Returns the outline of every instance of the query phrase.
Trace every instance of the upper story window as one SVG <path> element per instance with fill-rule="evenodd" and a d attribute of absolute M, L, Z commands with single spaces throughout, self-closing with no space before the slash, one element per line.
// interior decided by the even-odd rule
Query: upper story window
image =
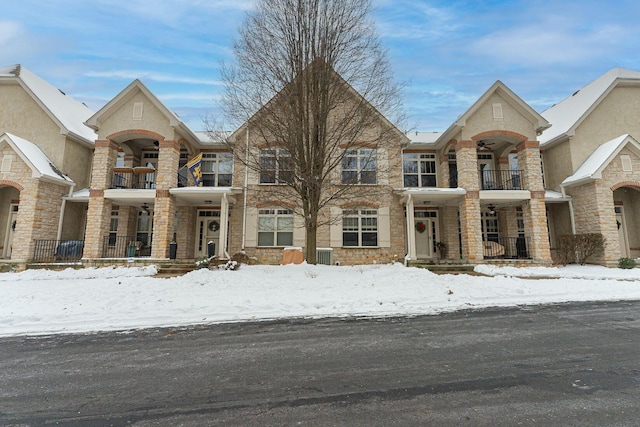
<path fill-rule="evenodd" d="M 375 209 L 364 209 L 360 210 L 344 210 L 342 219 L 343 239 L 343 246 L 354 247 L 373 247 L 378 246 L 378 211 Z"/>
<path fill-rule="evenodd" d="M 260 184 L 283 184 L 292 182 L 293 176 L 293 166 L 290 154 L 286 149 L 262 149 L 260 152 Z"/>
<path fill-rule="evenodd" d="M 258 246 L 291 246 L 293 243 L 293 211 L 286 209 L 260 209 L 258 212 Z"/>
<path fill-rule="evenodd" d="M 435 154 L 412 154 L 403 154 L 403 171 L 404 187 L 437 187 Z"/>
<path fill-rule="evenodd" d="M 203 153 L 202 160 L 202 174 L 203 186 L 208 187 L 229 187 L 232 185 L 233 165 L 233 155 L 230 153 Z"/>
<path fill-rule="evenodd" d="M 375 149 L 351 149 L 346 151 L 342 161 L 342 184 L 376 184 L 377 180 L 377 162 Z"/>

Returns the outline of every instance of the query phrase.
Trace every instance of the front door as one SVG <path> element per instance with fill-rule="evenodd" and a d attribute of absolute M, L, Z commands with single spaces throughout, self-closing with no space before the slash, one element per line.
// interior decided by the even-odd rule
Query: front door
<path fill-rule="evenodd" d="M 420 259 L 430 259 L 436 257 L 436 243 L 438 240 L 438 220 L 436 211 L 416 211 L 414 215 L 415 219 L 414 223 L 415 232 L 416 256 Z"/>
<path fill-rule="evenodd" d="M 3 257 L 7 259 L 11 258 L 12 248 L 12 244 L 14 236 L 16 226 L 17 222 L 18 206 L 17 204 L 10 205 L 10 209 L 5 237 L 5 240 Z"/>
<path fill-rule="evenodd" d="M 629 249 L 626 229 L 626 225 L 624 217 L 624 211 L 622 206 L 616 206 L 615 208 L 617 229 L 618 229 L 618 234 L 621 257 L 628 258 L 629 256 Z"/>
<path fill-rule="evenodd" d="M 198 220 L 197 229 L 198 235 L 196 239 L 196 257 L 210 257 L 217 254 L 219 248 L 220 228 L 220 210 L 203 210 L 198 212 Z"/>

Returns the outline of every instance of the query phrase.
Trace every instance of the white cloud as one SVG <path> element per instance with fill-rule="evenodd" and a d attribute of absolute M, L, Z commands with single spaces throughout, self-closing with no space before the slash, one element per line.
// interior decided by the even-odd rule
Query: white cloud
<path fill-rule="evenodd" d="M 91 77 L 124 80 L 131 80 L 138 79 L 166 83 L 176 83 L 213 86 L 219 86 L 223 84 L 222 82 L 218 80 L 197 78 L 186 76 L 175 76 L 149 71 L 121 70 L 123 71 L 112 71 L 102 72 L 90 71 L 85 73 L 84 76 Z"/>

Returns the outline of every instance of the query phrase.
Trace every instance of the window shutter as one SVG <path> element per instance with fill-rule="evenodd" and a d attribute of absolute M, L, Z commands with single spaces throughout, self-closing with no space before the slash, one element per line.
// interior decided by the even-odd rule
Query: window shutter
<path fill-rule="evenodd" d="M 253 207 L 248 207 L 246 215 L 246 223 L 245 244 L 245 248 L 250 248 L 257 247 L 257 233 L 258 213 L 258 209 Z"/>
<path fill-rule="evenodd" d="M 305 236 L 306 238 L 306 231 L 304 225 L 304 219 L 298 215 L 294 215 L 293 243 L 293 246 L 301 247 L 305 247 L 306 241 Z"/>
<path fill-rule="evenodd" d="M 342 211 L 339 207 L 331 207 L 330 241 L 330 247 L 342 247 L 342 223 L 341 219 Z"/>
<path fill-rule="evenodd" d="M 383 207 L 378 209 L 378 243 L 379 247 L 391 247 L 390 234 L 390 212 L 389 207 Z"/>

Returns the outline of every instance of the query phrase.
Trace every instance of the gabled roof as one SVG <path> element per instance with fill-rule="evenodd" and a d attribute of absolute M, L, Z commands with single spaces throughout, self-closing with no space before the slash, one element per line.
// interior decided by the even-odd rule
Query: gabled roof
<path fill-rule="evenodd" d="M 62 184 L 71 185 L 76 185 L 68 176 L 62 173 L 40 149 L 37 145 L 27 140 L 9 133 L 0 134 L 0 148 L 7 143 L 30 168 L 32 171 L 32 177 L 37 178 L 41 178 Z"/>
<path fill-rule="evenodd" d="M 100 127 L 100 123 L 102 119 L 109 116 L 132 98 L 136 94 L 140 92 L 160 111 L 164 114 L 169 121 L 170 126 L 180 129 L 182 134 L 186 135 L 192 140 L 191 142 L 200 143 L 199 137 L 189 128 L 186 125 L 174 112 L 169 109 L 137 78 L 98 111 L 86 120 L 86 125 L 97 131 Z"/>
<path fill-rule="evenodd" d="M 584 163 L 578 168 L 574 174 L 566 178 L 561 184 L 561 186 L 570 186 L 577 185 L 602 178 L 602 172 L 606 167 L 626 145 L 631 145 L 640 156 L 640 143 L 627 133 L 600 145 Z"/>
<path fill-rule="evenodd" d="M 549 146 L 555 142 L 574 134 L 575 130 L 586 117 L 604 98 L 613 88 L 622 82 L 636 81 L 640 85 L 640 72 L 621 68 L 613 68 L 586 86 L 540 114 L 551 123 L 552 127 L 548 129 L 538 138 L 542 146 Z"/>
<path fill-rule="evenodd" d="M 479 109 L 487 102 L 494 93 L 497 93 L 513 107 L 526 117 L 529 117 L 532 123 L 536 124 L 535 132 L 539 132 L 551 126 L 547 120 L 538 113 L 525 102 L 502 82 L 498 80 L 465 112 L 438 138 L 437 145 L 446 144 L 466 125 L 466 121 Z"/>
<path fill-rule="evenodd" d="M 86 105 L 71 98 L 21 65 L 11 65 L 13 66 L 0 67 L 0 81 L 12 79 L 18 81 L 35 101 L 39 103 L 46 113 L 60 126 L 62 134 L 69 134 L 78 138 L 90 144 L 93 144 L 96 136 L 94 132 L 84 124 L 84 121 L 94 113 Z"/>

